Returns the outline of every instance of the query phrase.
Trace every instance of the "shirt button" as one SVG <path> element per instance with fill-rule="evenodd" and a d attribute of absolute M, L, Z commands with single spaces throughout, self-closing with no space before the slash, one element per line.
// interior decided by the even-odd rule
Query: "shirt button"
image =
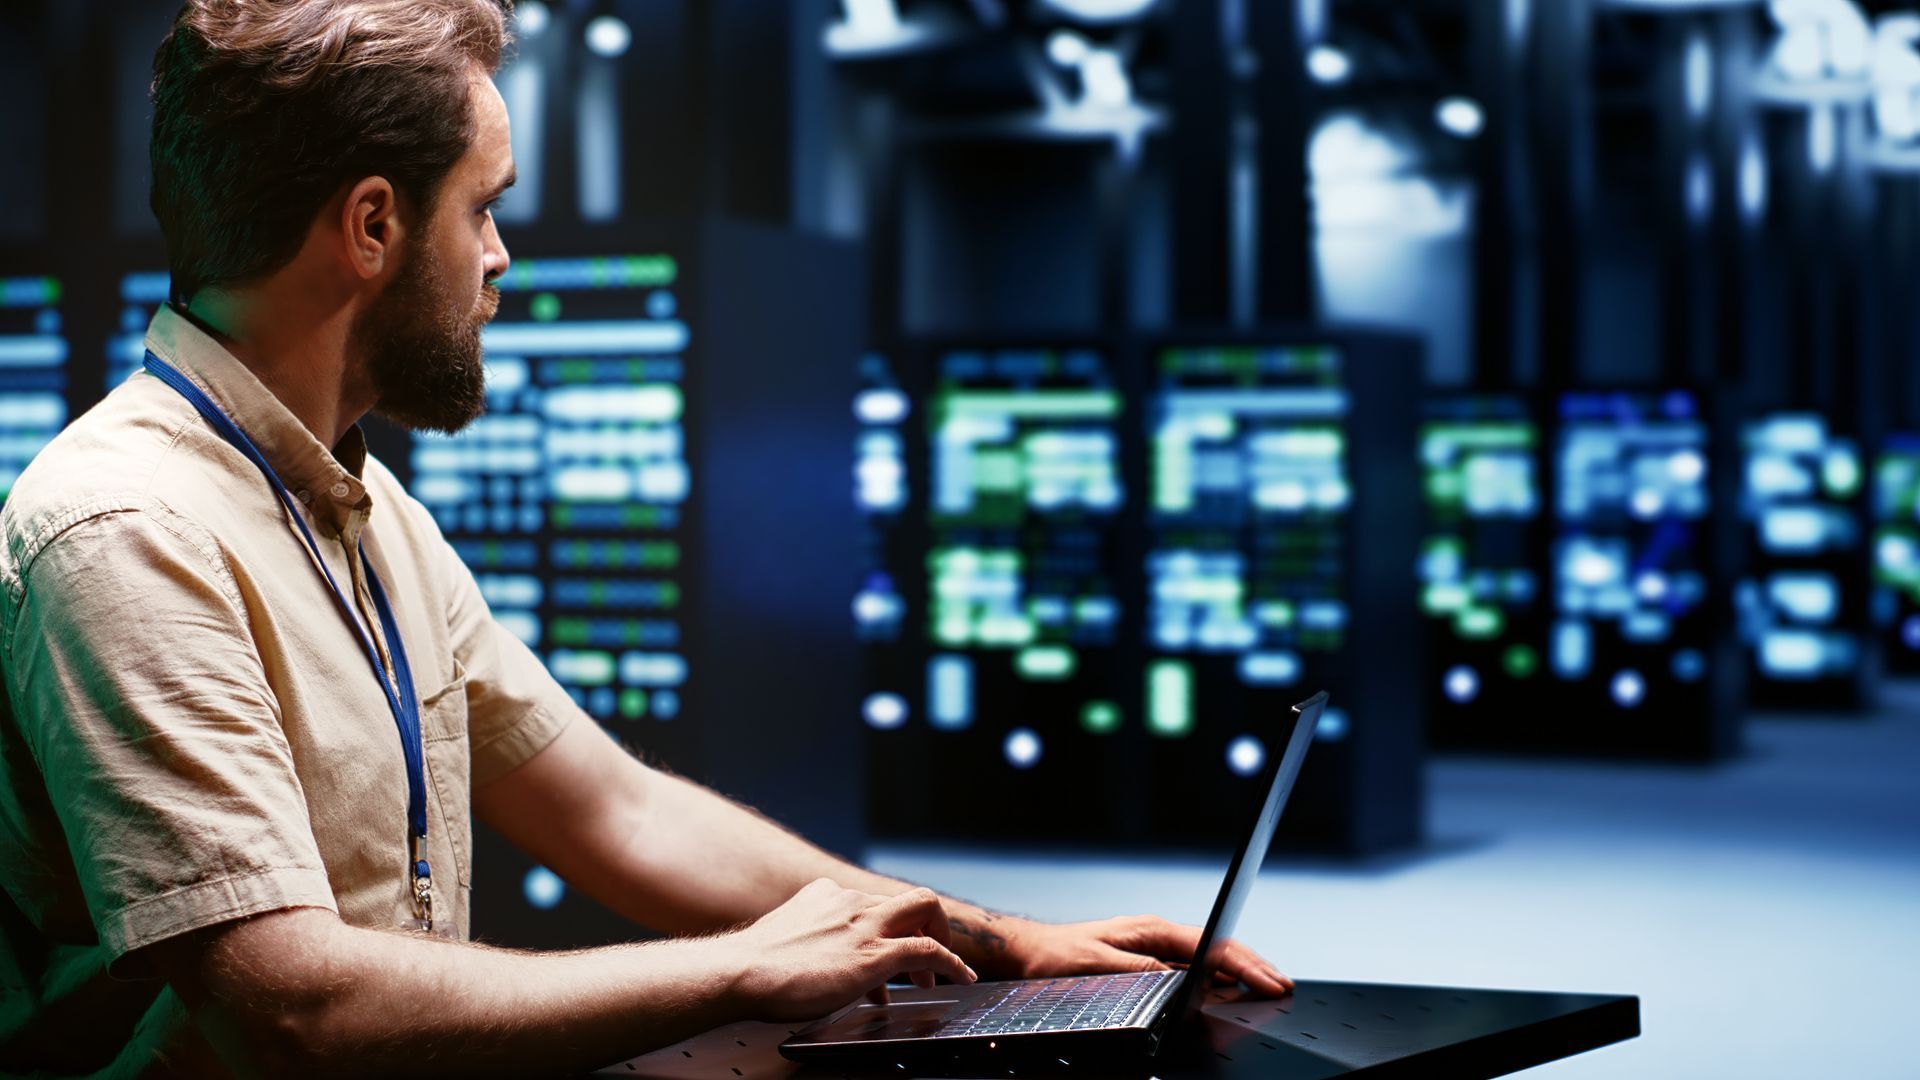
<path fill-rule="evenodd" d="M 301 503 L 308 504 L 312 501 L 312 495 L 310 491 L 303 489 L 296 492 L 296 496 Z"/>
<path fill-rule="evenodd" d="M 344 482 L 334 484 L 330 490 L 332 495 L 336 498 L 345 498 L 349 493 L 349 488 Z"/>

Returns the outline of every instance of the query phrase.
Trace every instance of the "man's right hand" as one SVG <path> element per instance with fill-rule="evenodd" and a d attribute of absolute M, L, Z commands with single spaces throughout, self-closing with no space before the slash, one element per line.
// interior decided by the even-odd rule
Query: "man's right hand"
<path fill-rule="evenodd" d="M 911 974 L 917 984 L 931 986 L 935 975 L 945 975 L 955 983 L 972 984 L 978 977 L 951 949 L 948 922 L 937 894 L 925 887 L 890 896 L 845 889 L 830 879 L 822 878 L 809 883 L 785 903 L 729 938 L 742 949 L 738 989 L 749 1012 L 769 1020 L 807 1020 L 819 1017 L 881 987 L 894 975 Z"/>

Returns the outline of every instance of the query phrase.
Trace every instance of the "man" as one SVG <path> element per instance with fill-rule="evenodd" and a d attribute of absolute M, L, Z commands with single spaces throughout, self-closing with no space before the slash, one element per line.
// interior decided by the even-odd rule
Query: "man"
<path fill-rule="evenodd" d="M 509 261 L 489 209 L 514 180 L 505 109 L 489 78 L 506 44 L 504 13 L 492 0 L 189 0 L 155 59 L 152 203 L 168 242 L 175 302 L 152 320 L 147 368 L 63 433 L 20 478 L 0 522 L 0 652 L 11 709 L 0 724 L 0 1072 L 66 1076 L 575 1070 L 633 1055 L 738 1018 L 815 1018 L 906 972 L 922 982 L 1155 968 L 1190 953 L 1197 931 L 1145 916 L 1060 927 L 992 913 L 840 862 L 737 805 L 623 754 L 498 623 L 428 515 L 367 452 L 356 421 L 373 410 L 413 428 L 456 431 L 484 404 L 479 335 Z M 563 954 L 525 954 L 466 943 L 471 808 L 530 854 L 635 922 L 675 935 L 657 942 Z M 1279 972 L 1236 945 L 1226 970 L 1264 993 L 1290 988 Z"/>

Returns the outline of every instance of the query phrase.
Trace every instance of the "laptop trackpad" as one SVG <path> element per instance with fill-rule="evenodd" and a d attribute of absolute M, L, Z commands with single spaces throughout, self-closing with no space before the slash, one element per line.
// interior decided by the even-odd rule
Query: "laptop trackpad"
<path fill-rule="evenodd" d="M 807 1041 L 826 1042 L 890 1040 L 930 1037 L 951 1015 L 958 1002 L 954 1000 L 917 1002 L 896 1002 L 885 1006 L 869 1005 L 857 1007 L 826 1028 L 806 1032 Z"/>

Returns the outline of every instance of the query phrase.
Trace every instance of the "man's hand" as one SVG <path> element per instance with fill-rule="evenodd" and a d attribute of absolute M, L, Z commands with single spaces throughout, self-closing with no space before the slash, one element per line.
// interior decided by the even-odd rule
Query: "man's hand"
<path fill-rule="evenodd" d="M 990 927 L 1001 937 L 1015 977 L 1026 978 L 1159 970 L 1186 965 L 1192 958 L 1202 932 L 1199 928 L 1176 924 L 1157 916 L 1126 916 L 1079 924 L 1053 925 L 1003 916 L 994 919 Z M 1276 996 L 1293 991 L 1293 981 L 1242 944 L 1229 940 L 1213 945 L 1218 983 L 1244 982 L 1257 993 Z M 955 928 L 965 933 L 976 929 L 964 924 Z"/>
<path fill-rule="evenodd" d="M 977 975 L 951 950 L 948 923 L 938 895 L 923 887 L 891 896 L 846 889 L 824 877 L 805 886 L 787 902 L 731 937 L 743 948 L 739 991 L 750 1012 L 770 1020 L 804 1020 L 816 1018 L 882 987 L 889 978 L 907 972 L 922 986 L 931 986 L 936 973 L 962 984 L 977 982 Z"/>

